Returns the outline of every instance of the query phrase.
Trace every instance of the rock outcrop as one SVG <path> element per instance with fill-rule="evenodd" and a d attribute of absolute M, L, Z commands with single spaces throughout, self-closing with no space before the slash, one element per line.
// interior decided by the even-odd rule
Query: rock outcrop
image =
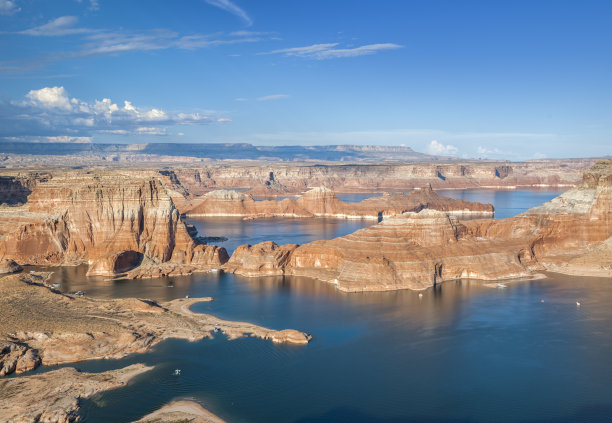
<path fill-rule="evenodd" d="M 383 195 L 366 199 L 358 203 L 342 202 L 333 191 L 324 187 L 313 188 L 295 200 L 288 198 L 278 201 L 271 200 L 257 201 L 250 195 L 234 191 L 222 190 L 213 191 L 207 194 L 192 208 L 186 212 L 187 216 L 239 216 L 249 218 L 274 217 L 318 217 L 382 219 L 384 217 L 411 211 L 419 211 L 426 208 L 444 211 L 451 214 L 463 217 L 493 217 L 494 210 L 492 205 L 453 199 L 439 195 L 432 190 L 430 184 L 406 194 L 400 193 Z"/>
<path fill-rule="evenodd" d="M 198 403 L 191 401 L 180 400 L 182 401 L 174 401 L 147 415 L 133 423 L 177 423 L 181 422 L 198 423 L 225 423 L 225 421 L 205 409 Z"/>
<path fill-rule="evenodd" d="M 91 274 L 112 276 L 124 273 L 140 265 L 139 275 L 160 273 L 159 269 L 181 267 L 181 272 L 201 271 L 220 267 L 227 259 L 227 254 L 223 248 L 197 244 L 189 233 L 170 197 L 160 182 L 153 178 L 139 178 L 132 174 L 105 173 L 98 175 L 68 174 L 38 183 L 20 210 L 11 209 L 8 213 L 0 213 L 0 227 L 6 231 L 0 240 L 0 258 L 11 259 L 23 264 L 48 265 L 73 265 L 86 262 L 92 265 Z"/>
<path fill-rule="evenodd" d="M 68 423 L 78 421 L 79 399 L 88 398 L 98 393 L 125 386 L 130 380 L 152 368 L 138 363 L 124 368 L 100 373 L 84 373 L 72 368 L 65 368 L 30 376 L 0 380 L 0 421 L 15 423 Z"/>
<path fill-rule="evenodd" d="M 243 245 L 236 248 L 229 261 L 222 267 L 226 271 L 246 276 L 276 275 L 280 275 L 284 274 L 284 268 L 288 265 L 291 255 L 298 246 L 297 244 L 290 244 L 279 246 L 275 243 L 271 241 L 266 241 L 253 246 L 249 245 Z"/>
<path fill-rule="evenodd" d="M 4 259 L 0 261 L 0 275 L 14 273 L 18 272 L 22 270 L 22 267 L 13 260 L 9 259 Z"/>
<path fill-rule="evenodd" d="M 354 292 L 405 289 L 423 289 L 441 282 L 465 278 L 487 280 L 533 277 L 535 273 L 545 270 L 574 274 L 582 274 L 612 277 L 612 182 L 612 160 L 598 163 L 584 175 L 584 183 L 543 205 L 530 210 L 514 218 L 496 220 L 480 219 L 461 222 L 447 212 L 425 209 L 417 213 L 408 212 L 385 219 L 381 223 L 329 241 L 316 241 L 291 250 L 290 258 L 282 268 L 283 274 L 307 276 L 335 284 L 341 291 Z M 267 263 L 269 255 L 259 254 L 241 258 L 241 262 L 249 262 L 247 274 L 255 276 L 258 262 Z"/>

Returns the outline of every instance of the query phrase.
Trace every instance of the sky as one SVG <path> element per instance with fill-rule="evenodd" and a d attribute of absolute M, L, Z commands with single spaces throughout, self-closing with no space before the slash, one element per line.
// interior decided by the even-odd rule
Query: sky
<path fill-rule="evenodd" d="M 156 142 L 244 142 L 260 145 L 323 145 L 327 144 L 404 145 L 421 152 L 461 157 L 517 160 L 564 157 L 590 157 L 612 155 L 612 1 L 580 0 L 479 1 L 461 0 L 149 0 L 145 2 L 109 0 L 0 0 L 0 141 L 139 143 Z"/>

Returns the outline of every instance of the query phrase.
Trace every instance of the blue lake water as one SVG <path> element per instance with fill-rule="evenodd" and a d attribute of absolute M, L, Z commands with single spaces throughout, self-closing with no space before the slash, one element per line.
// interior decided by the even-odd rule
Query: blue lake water
<path fill-rule="evenodd" d="M 194 399 L 230 422 L 530 422 L 608 422 L 612 420 L 612 330 L 612 279 L 586 278 L 552 275 L 549 279 L 510 283 L 506 289 L 490 288 L 483 283 L 469 280 L 445 283 L 423 292 L 422 299 L 413 291 L 345 295 L 329 285 L 306 278 L 286 277 L 244 278 L 222 273 L 137 281 L 109 281 L 84 277 L 85 267 L 59 269 L 54 276 L 66 291 L 81 289 L 92 295 L 112 297 L 135 296 L 164 300 L 186 296 L 213 296 L 216 301 L 194 305 L 194 311 L 214 314 L 226 319 L 249 321 L 277 329 L 292 328 L 312 333 L 313 339 L 308 346 L 287 346 L 250 338 L 228 341 L 222 336 L 198 342 L 172 340 L 161 343 L 150 353 L 130 356 L 122 360 L 100 360 L 73 365 L 86 371 L 101 371 L 139 362 L 155 365 L 154 370 L 135 379 L 129 386 L 83 401 L 81 416 L 87 422 L 130 422 L 174 399 Z M 241 222 L 257 237 L 282 240 L 289 236 L 298 244 L 312 233 L 294 221 L 274 225 L 260 221 Z M 326 235 L 334 236 L 352 228 L 335 223 Z M 207 220 L 200 222 L 207 236 L 215 223 Z M 531 206 L 509 204 L 515 210 Z M 181 376 L 173 376 L 174 369 L 181 369 Z M 242 229 L 236 232 L 241 237 L 248 237 Z M 339 221 L 353 226 L 356 221 Z"/>
<path fill-rule="evenodd" d="M 200 235 L 229 238 L 228 240 L 214 243 L 226 248 L 231 255 L 237 246 L 245 244 L 253 245 L 263 241 L 272 240 L 279 244 L 296 243 L 301 244 L 321 239 L 330 239 L 348 234 L 377 222 L 370 220 L 352 220 L 319 218 L 307 219 L 271 219 L 243 220 L 238 217 L 204 217 L 188 219 L 188 223 L 195 225 Z M 525 191 L 459 190 L 442 190 L 440 194 L 448 197 L 493 204 L 495 208 L 495 218 L 502 218 L 512 217 L 528 209 L 546 202 L 559 195 L 562 191 Z M 376 195 L 375 193 L 360 193 L 358 194 L 338 194 L 339 199 L 348 202 L 357 202 Z"/>

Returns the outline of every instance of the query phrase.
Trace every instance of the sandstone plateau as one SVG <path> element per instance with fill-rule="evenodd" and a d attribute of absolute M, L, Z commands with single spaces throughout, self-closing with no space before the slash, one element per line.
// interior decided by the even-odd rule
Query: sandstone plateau
<path fill-rule="evenodd" d="M 250 218 L 273 217 L 318 217 L 381 219 L 386 216 L 396 215 L 408 211 L 419 211 L 426 208 L 444 211 L 449 214 L 467 217 L 493 217 L 494 209 L 492 205 L 453 199 L 439 195 L 432 190 L 430 184 L 406 194 L 400 193 L 393 194 L 385 193 L 381 196 L 371 197 L 357 203 L 342 202 L 333 191 L 324 187 L 313 188 L 296 199 L 286 198 L 282 200 L 270 200 L 256 201 L 251 195 L 229 190 L 217 190 L 204 195 L 202 199 L 194 202 L 194 207 L 184 212 L 188 216 L 238 216 Z"/>
<path fill-rule="evenodd" d="M 441 282 L 465 278 L 487 280 L 532 277 L 538 272 L 546 270 L 567 273 L 612 277 L 611 233 L 612 203 L 612 161 L 604 161 L 596 164 L 584 174 L 583 183 L 542 206 L 530 210 L 514 218 L 496 220 L 480 219 L 462 222 L 445 212 L 425 209 L 417 213 L 409 212 L 387 218 L 378 224 L 329 241 L 317 241 L 300 246 L 277 246 L 271 242 L 237 249 L 239 255 L 226 265 L 226 270 L 250 276 L 272 274 L 307 276 L 335 284 L 340 290 L 352 292 L 394 290 L 399 289 L 423 289 Z"/>

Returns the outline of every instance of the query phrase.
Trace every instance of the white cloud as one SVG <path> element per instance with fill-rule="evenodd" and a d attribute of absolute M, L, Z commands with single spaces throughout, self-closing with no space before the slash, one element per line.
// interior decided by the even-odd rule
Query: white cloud
<path fill-rule="evenodd" d="M 290 96 L 286 94 L 273 94 L 275 95 L 270 95 L 259 97 L 255 100 L 260 101 L 266 101 L 277 100 L 286 99 L 290 98 Z"/>
<path fill-rule="evenodd" d="M 253 22 L 251 18 L 247 14 L 244 10 L 229 0 L 204 0 L 209 4 L 219 8 L 233 14 L 237 16 L 243 20 L 247 26 L 251 26 Z"/>
<path fill-rule="evenodd" d="M 80 34 L 92 32 L 92 30 L 84 28 L 76 28 L 74 27 L 78 21 L 78 18 L 74 16 L 63 16 L 47 22 L 48 23 L 35 27 L 19 32 L 21 34 L 33 36 L 60 36 Z"/>
<path fill-rule="evenodd" d="M 243 102 L 248 101 L 248 98 L 240 97 L 239 98 L 235 98 L 235 101 L 239 102 Z"/>
<path fill-rule="evenodd" d="M 0 15 L 6 15 L 10 16 L 15 14 L 19 12 L 21 9 L 16 5 L 14 1 L 8 0 L 0 0 Z"/>
<path fill-rule="evenodd" d="M 228 117 L 220 116 L 216 112 L 173 113 L 157 108 L 143 108 L 134 106 L 131 101 L 124 101 L 122 107 L 107 97 L 90 103 L 69 96 L 64 87 L 58 86 L 29 91 L 22 102 L 0 102 L 0 138 L 22 136 L 57 136 L 88 137 L 97 132 L 125 135 L 167 135 L 166 127 L 174 125 L 199 125 L 217 122 L 221 123 L 230 121 Z"/>
<path fill-rule="evenodd" d="M 166 29 L 157 29 L 137 31 L 100 29 L 77 27 L 78 18 L 73 16 L 62 16 L 39 26 L 34 27 L 15 33 L 20 35 L 47 37 L 72 36 L 79 38 L 80 44 L 70 51 L 51 51 L 45 57 L 0 61 L 0 73 L 15 73 L 45 67 L 54 62 L 93 56 L 127 54 L 132 52 L 165 50 L 173 48 L 187 50 L 192 50 L 244 43 L 251 43 L 275 39 L 267 33 L 244 31 L 238 31 L 226 33 L 202 34 L 197 33 L 185 35 Z"/>
<path fill-rule="evenodd" d="M 459 151 L 457 147 L 449 144 L 445 145 L 441 143 L 436 140 L 432 140 L 429 144 L 427 148 L 427 153 L 434 155 L 448 155 L 452 156 L 457 155 L 458 151 Z"/>
<path fill-rule="evenodd" d="M 25 96 L 34 103 L 37 103 L 42 106 L 48 108 L 56 108 L 68 111 L 72 110 L 73 106 L 64 87 L 47 87 L 37 90 L 32 90 Z"/>
<path fill-rule="evenodd" d="M 48 136 L 46 137 L 12 137 L 11 141 L 25 141 L 29 142 L 50 143 L 92 143 L 92 137 L 70 136 Z"/>
<path fill-rule="evenodd" d="M 294 56 L 319 60 L 352 57 L 375 54 L 380 51 L 398 49 L 404 47 L 400 45 L 391 43 L 373 44 L 352 48 L 336 48 L 340 43 L 329 43 L 325 44 L 315 44 L 310 46 L 279 49 L 262 54 L 283 54 L 287 56 Z"/>
<path fill-rule="evenodd" d="M 478 156 L 484 158 L 490 158 L 488 157 L 496 158 L 513 156 L 517 154 L 509 151 L 504 151 L 496 147 L 492 148 L 480 146 L 477 146 L 477 152 Z"/>

